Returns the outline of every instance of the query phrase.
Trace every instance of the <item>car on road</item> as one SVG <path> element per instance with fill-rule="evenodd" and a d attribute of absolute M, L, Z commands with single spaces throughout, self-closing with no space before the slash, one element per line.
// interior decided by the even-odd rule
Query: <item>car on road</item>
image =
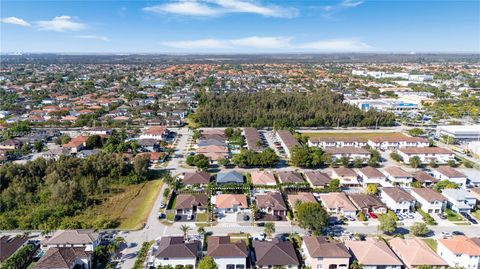
<path fill-rule="evenodd" d="M 249 216 L 245 214 L 244 216 L 243 214 L 243 221 L 247 221 L 251 219 L 250 218 Z"/>
<path fill-rule="evenodd" d="M 466 235 L 462 232 L 458 231 L 453 231 L 452 234 L 453 235 L 457 236 L 458 235 Z"/>
<path fill-rule="evenodd" d="M 445 231 L 441 233 L 442 237 L 445 238 L 452 236 L 451 235 L 451 233 L 447 232 L 445 232 Z"/>

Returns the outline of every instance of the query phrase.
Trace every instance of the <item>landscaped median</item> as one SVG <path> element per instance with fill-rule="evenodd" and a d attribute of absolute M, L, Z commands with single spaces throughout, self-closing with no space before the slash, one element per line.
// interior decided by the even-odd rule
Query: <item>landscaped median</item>
<path fill-rule="evenodd" d="M 141 249 L 139 250 L 137 258 L 132 269 L 143 269 L 144 267 L 145 260 L 146 260 L 149 248 L 153 245 L 154 241 L 150 241 L 148 242 L 144 242 L 142 245 Z"/>

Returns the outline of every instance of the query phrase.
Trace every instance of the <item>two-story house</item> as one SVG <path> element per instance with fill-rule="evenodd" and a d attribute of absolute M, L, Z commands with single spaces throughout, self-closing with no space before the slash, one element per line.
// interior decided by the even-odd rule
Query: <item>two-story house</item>
<path fill-rule="evenodd" d="M 404 190 L 400 188 L 396 187 L 385 187 L 381 189 L 381 193 L 380 195 L 381 199 L 390 209 L 396 213 L 410 213 L 414 209 L 415 205 L 415 198 L 410 194 Z"/>

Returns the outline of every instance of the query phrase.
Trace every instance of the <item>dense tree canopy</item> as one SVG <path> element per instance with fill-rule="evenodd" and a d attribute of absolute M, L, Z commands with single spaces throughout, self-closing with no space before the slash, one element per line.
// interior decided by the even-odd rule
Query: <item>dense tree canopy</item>
<path fill-rule="evenodd" d="M 266 91 L 253 93 L 239 92 L 218 94 L 210 93 L 201 93 L 199 104 L 194 119 L 203 126 L 249 126 L 258 127 L 279 125 L 283 127 L 308 126 L 375 126 L 377 119 L 379 125 L 394 125 L 394 114 L 372 111 L 365 112 L 355 107 L 343 103 L 342 96 L 326 90 L 319 90 L 313 93 L 286 93 Z"/>
<path fill-rule="evenodd" d="M 39 159 L 27 163 L 23 165 L 10 163 L 0 167 L 0 229 L 50 229 L 66 227 L 75 228 L 66 222 L 66 218 L 74 216 L 93 204 L 99 202 L 95 197 L 101 197 L 113 190 L 115 185 L 139 183 L 148 179 L 148 160 L 141 158 L 136 158 L 132 164 L 125 162 L 120 156 L 109 154 L 100 153 L 84 159 L 69 157 L 63 157 L 58 161 Z"/>

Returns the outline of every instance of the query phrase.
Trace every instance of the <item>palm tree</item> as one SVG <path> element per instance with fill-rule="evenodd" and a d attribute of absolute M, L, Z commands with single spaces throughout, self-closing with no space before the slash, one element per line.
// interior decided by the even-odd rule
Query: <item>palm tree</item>
<path fill-rule="evenodd" d="M 180 229 L 183 233 L 185 241 L 186 240 L 188 239 L 188 232 L 191 231 L 191 227 L 187 225 L 182 225 L 180 228 Z"/>
<path fill-rule="evenodd" d="M 271 237 L 275 232 L 275 224 L 272 222 L 267 222 L 266 224 L 265 222 L 264 229 L 264 233 L 266 234 L 268 238 L 272 238 Z"/>

